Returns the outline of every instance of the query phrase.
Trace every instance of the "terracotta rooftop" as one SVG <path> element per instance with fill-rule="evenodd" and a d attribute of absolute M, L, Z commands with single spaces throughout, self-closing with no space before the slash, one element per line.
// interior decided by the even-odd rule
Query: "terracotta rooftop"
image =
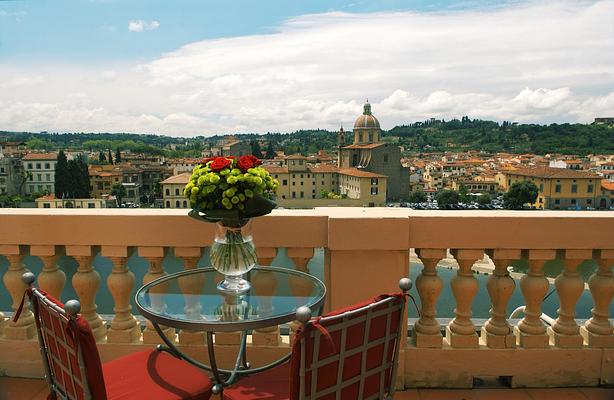
<path fill-rule="evenodd" d="M 308 166 L 308 169 L 313 173 L 330 173 L 339 172 L 339 168 L 335 165 L 329 164 L 319 164 L 321 165 L 312 166 Z"/>
<path fill-rule="evenodd" d="M 274 173 L 278 174 L 283 173 L 289 173 L 288 168 L 287 166 L 281 167 L 283 166 L 269 165 L 263 165 L 263 169 L 264 168 L 270 173 Z"/>
<path fill-rule="evenodd" d="M 161 182 L 159 183 L 164 184 L 187 184 L 189 181 L 192 174 L 190 172 L 186 172 L 181 174 L 172 176 L 168 178 Z"/>
<path fill-rule="evenodd" d="M 23 160 L 57 160 L 57 153 L 29 153 L 23 157 Z"/>
<path fill-rule="evenodd" d="M 512 171 L 506 171 L 507 174 L 523 176 L 545 178 L 598 178 L 599 176 L 597 174 L 585 171 L 574 170 L 563 168 L 539 167 L 535 168 L 528 168 L 520 169 Z"/>
<path fill-rule="evenodd" d="M 339 174 L 352 176 L 356 177 L 375 178 L 387 178 L 387 176 L 366 171 L 355 168 L 346 168 L 344 169 L 340 169 L 338 172 Z"/>
<path fill-rule="evenodd" d="M 606 179 L 602 179 L 601 182 L 601 186 L 603 190 L 614 191 L 614 181 L 611 181 Z"/>
<path fill-rule="evenodd" d="M 286 159 L 293 160 L 301 160 L 299 159 L 305 160 L 308 158 L 299 154 L 293 154 L 295 155 L 290 155 L 286 157 Z"/>

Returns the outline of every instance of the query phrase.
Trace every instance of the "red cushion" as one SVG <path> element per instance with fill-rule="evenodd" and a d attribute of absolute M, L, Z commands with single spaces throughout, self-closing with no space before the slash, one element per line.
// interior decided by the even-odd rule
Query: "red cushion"
<path fill-rule="evenodd" d="M 239 380 L 232 386 L 224 389 L 224 400 L 248 400 L 252 399 L 267 400 L 289 400 L 289 385 L 290 363 L 285 363 L 265 372 L 255 374 Z"/>
<path fill-rule="evenodd" d="M 126 356 L 103 364 L 104 379 L 106 386 L 108 400 L 206 400 L 210 398 L 211 394 L 212 383 L 208 376 L 195 367 L 164 352 L 147 350 Z"/>

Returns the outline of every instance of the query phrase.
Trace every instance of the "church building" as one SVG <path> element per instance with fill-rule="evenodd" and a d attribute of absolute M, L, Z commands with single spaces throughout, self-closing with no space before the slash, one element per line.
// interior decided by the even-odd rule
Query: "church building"
<path fill-rule="evenodd" d="M 400 161 L 401 157 L 401 150 L 397 145 L 381 142 L 381 132 L 379 120 L 371 112 L 371 106 L 367 101 L 364 105 L 363 114 L 356 119 L 353 131 L 354 136 L 352 145 L 345 146 L 345 133 L 342 128 L 339 133 L 338 167 L 342 169 L 349 168 L 356 168 L 363 171 L 387 176 L 387 184 L 386 199 L 390 201 L 396 201 L 409 195 L 409 169 L 402 166 Z"/>

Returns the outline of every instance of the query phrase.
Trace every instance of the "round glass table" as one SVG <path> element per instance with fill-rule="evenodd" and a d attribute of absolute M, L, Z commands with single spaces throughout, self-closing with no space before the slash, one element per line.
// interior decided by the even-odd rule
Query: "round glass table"
<path fill-rule="evenodd" d="M 185 271 L 161 277 L 146 284 L 137 291 L 135 298 L 136 305 L 142 315 L 150 321 L 166 346 L 158 346 L 159 350 L 168 352 L 200 368 L 212 372 L 216 381 L 213 392 L 218 392 L 235 381 L 238 376 L 260 372 L 278 365 L 289 359 L 289 354 L 271 364 L 252 369 L 246 359 L 246 339 L 249 331 L 278 325 L 294 321 L 297 308 L 305 306 L 318 313 L 322 307 L 326 293 L 325 285 L 317 278 L 302 272 L 284 268 L 257 266 L 243 277 L 251 282 L 251 291 L 238 295 L 221 292 L 215 287 L 223 279 L 222 275 L 212 268 L 204 268 Z M 159 325 L 194 331 L 204 331 L 207 336 L 208 353 L 210 365 L 204 364 L 182 353 L 164 333 Z M 219 369 L 215 359 L 215 351 L 213 333 L 218 332 L 236 332 L 241 331 L 241 338 L 238 355 L 233 369 Z"/>

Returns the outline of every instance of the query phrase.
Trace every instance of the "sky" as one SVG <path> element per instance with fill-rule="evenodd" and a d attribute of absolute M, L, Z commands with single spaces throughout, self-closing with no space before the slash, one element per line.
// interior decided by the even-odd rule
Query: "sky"
<path fill-rule="evenodd" d="M 464 117 L 532 123 L 591 122 L 595 116 L 614 116 L 614 0 L 507 1 L 293 0 L 174 1 L 163 0 L 0 0 L 0 130 L 65 132 L 126 132 L 189 136 L 255 132 L 286 132 L 302 129 L 351 129 L 367 97 L 383 129 L 432 117 L 448 119 Z"/>

